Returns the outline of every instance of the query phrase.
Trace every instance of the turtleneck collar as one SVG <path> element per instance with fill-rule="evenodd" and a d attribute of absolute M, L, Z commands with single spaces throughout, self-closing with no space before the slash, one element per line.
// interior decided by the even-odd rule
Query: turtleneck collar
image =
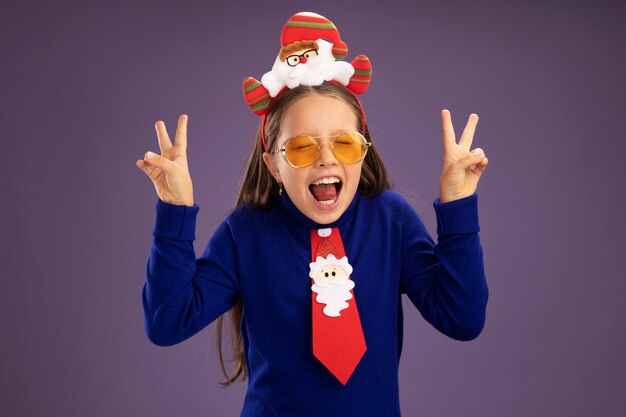
<path fill-rule="evenodd" d="M 357 191 L 352 201 L 345 211 L 336 221 L 328 224 L 320 224 L 307 217 L 297 208 L 285 192 L 280 197 L 280 202 L 278 206 L 281 211 L 290 219 L 307 228 L 312 229 L 328 228 L 339 227 L 346 223 L 353 215 L 360 199 L 359 192 Z"/>

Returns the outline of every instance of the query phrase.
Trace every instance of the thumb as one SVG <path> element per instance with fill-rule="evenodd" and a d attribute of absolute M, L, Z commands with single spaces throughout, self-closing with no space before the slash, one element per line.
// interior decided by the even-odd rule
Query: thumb
<path fill-rule="evenodd" d="M 468 153 L 463 163 L 464 167 L 466 168 L 477 164 L 485 158 L 485 156 L 484 152 L 481 148 L 477 148 L 472 151 L 473 152 Z"/>
<path fill-rule="evenodd" d="M 168 159 L 149 151 L 145 153 L 144 161 L 150 166 L 159 168 L 166 172 L 168 172 L 176 165 Z"/>

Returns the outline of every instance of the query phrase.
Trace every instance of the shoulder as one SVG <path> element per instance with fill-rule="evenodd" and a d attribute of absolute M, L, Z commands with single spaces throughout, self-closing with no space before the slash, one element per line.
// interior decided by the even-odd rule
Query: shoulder
<path fill-rule="evenodd" d="M 277 208 L 278 207 L 264 208 L 256 208 L 244 205 L 240 205 L 232 209 L 223 222 L 226 225 L 233 231 L 249 230 L 256 225 L 266 224 L 270 218 L 275 217 Z"/>
<path fill-rule="evenodd" d="M 399 193 L 393 190 L 384 190 L 377 195 L 370 197 L 366 197 L 362 198 L 365 205 L 375 208 L 381 209 L 397 217 L 403 218 L 407 210 L 411 207 L 407 200 Z"/>
<path fill-rule="evenodd" d="M 210 238 L 213 244 L 222 245 L 236 245 L 241 242 L 245 241 L 247 236 L 250 235 L 250 231 L 254 229 L 254 225 L 260 223 L 259 218 L 264 210 L 250 208 L 250 207 L 240 206 L 231 209 L 218 223 Z"/>
<path fill-rule="evenodd" d="M 369 219 L 370 222 L 392 225 L 392 224 L 401 229 L 405 227 L 408 220 L 413 218 L 415 211 L 406 199 L 399 192 L 392 190 L 385 190 L 374 196 L 361 198 L 362 204 L 362 215 Z"/>
<path fill-rule="evenodd" d="M 402 229 L 424 229 L 424 223 L 420 215 L 414 206 L 416 203 L 414 198 L 409 197 L 410 200 L 399 192 L 392 190 L 385 190 L 373 197 L 363 198 L 371 207 L 365 209 L 372 213 L 379 212 L 384 217 L 388 218 L 394 223 Z"/>
<path fill-rule="evenodd" d="M 252 221 L 259 216 L 262 212 L 267 210 L 253 208 L 245 205 L 241 205 L 233 208 L 226 217 L 224 221 L 229 224 L 237 224 L 243 222 L 247 222 Z"/>

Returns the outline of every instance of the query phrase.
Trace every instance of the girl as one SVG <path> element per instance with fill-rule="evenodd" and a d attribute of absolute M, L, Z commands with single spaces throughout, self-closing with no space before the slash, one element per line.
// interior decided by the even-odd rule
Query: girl
<path fill-rule="evenodd" d="M 479 149 L 469 152 L 478 118 L 473 113 L 457 145 L 449 111 L 442 110 L 444 161 L 439 197 L 433 203 L 437 218 L 438 244 L 433 241 L 416 212 L 399 194 L 390 190 L 385 167 L 372 143 L 361 104 L 349 84 L 357 82 L 352 73 L 349 79 L 312 81 L 301 76 L 301 84 L 274 88 L 277 79 L 262 82 L 263 92 L 272 97 L 260 113 L 263 117 L 234 209 L 217 228 L 202 256 L 196 260 L 193 245 L 198 207 L 195 203 L 186 158 L 187 115 L 180 116 L 173 145 L 161 120 L 156 125 L 161 156 L 148 152 L 136 165 L 150 177 L 158 194 L 153 240 L 142 297 L 147 335 L 152 342 L 161 346 L 173 345 L 190 337 L 218 318 L 219 343 L 222 315 L 231 309 L 236 343 L 237 368 L 226 384 L 250 376 L 241 416 L 400 416 L 398 375 L 403 329 L 401 294 L 406 294 L 427 321 L 444 334 L 459 341 L 477 338 L 484 325 L 488 294 L 479 235 L 476 187 L 488 160 Z M 285 40 L 289 23 L 298 19 L 314 19 L 320 25 L 323 16 L 300 13 L 293 16 L 283 30 L 280 63 L 312 64 L 323 53 L 322 38 Z M 246 78 L 243 93 L 261 87 Z M 334 38 L 333 49 L 344 42 Z"/>

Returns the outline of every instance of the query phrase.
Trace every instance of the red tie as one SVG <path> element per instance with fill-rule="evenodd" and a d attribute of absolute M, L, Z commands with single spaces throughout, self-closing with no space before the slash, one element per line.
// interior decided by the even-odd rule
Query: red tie
<path fill-rule="evenodd" d="M 353 292 L 354 282 L 349 278 L 353 268 L 348 262 L 338 228 L 311 230 L 312 261 L 310 265 L 310 276 L 312 280 L 312 325 L 313 353 L 330 372 L 345 386 L 366 350 L 366 346 L 359 315 Z"/>

